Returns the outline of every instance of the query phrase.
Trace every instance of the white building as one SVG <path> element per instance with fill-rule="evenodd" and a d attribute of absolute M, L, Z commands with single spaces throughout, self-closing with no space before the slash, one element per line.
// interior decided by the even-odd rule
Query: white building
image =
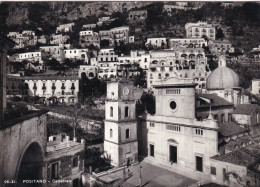
<path fill-rule="evenodd" d="M 127 43 L 129 43 L 129 26 L 121 26 L 123 27 L 118 27 L 108 30 L 100 30 L 99 32 L 100 40 L 109 40 L 109 42 L 110 46 L 114 46 L 116 44 L 120 45 L 120 42 Z"/>
<path fill-rule="evenodd" d="M 67 35 L 57 34 L 59 35 L 52 34 L 50 40 L 50 44 L 54 44 L 58 45 L 61 44 L 65 44 L 69 38 L 69 36 Z"/>
<path fill-rule="evenodd" d="M 64 57 L 67 58 L 72 59 L 85 60 L 83 61 L 88 62 L 88 49 L 66 49 L 68 50 L 64 50 Z"/>
<path fill-rule="evenodd" d="M 66 24 L 63 24 L 57 27 L 56 29 L 56 33 L 63 32 L 71 32 L 73 28 L 74 24 L 75 23 L 70 23 Z"/>
<path fill-rule="evenodd" d="M 33 76 L 31 77 L 23 77 L 23 78 L 28 85 L 28 95 L 33 96 L 38 96 L 44 100 L 42 101 L 45 101 L 49 98 L 55 97 L 58 101 L 62 103 L 64 102 L 69 103 L 73 103 L 77 102 L 77 97 L 79 90 L 79 79 L 78 77 L 54 76 Z"/>
<path fill-rule="evenodd" d="M 41 64 L 43 63 L 42 59 L 42 55 L 41 52 L 29 52 L 25 53 L 22 53 L 18 54 L 16 61 L 23 62 L 21 61 L 26 60 L 32 62 L 39 62 Z"/>
<path fill-rule="evenodd" d="M 260 95 L 260 79 L 254 79 L 250 82 L 252 82 L 252 86 L 251 93 L 258 96 Z"/>
<path fill-rule="evenodd" d="M 190 78 L 194 80 L 197 85 L 196 89 L 205 89 L 206 85 L 206 80 L 210 73 L 210 69 L 208 68 L 207 59 L 205 56 L 204 50 L 201 48 L 182 48 L 180 47 L 175 50 L 158 50 L 150 52 L 151 56 L 151 61 L 147 75 L 147 88 L 151 88 L 154 83 L 159 80 L 163 80 L 173 76 L 177 76 L 180 78 Z"/>
<path fill-rule="evenodd" d="M 197 38 L 201 38 L 201 37 L 205 36 L 209 39 L 211 40 L 215 40 L 215 32 L 216 34 L 215 27 L 211 24 L 206 23 L 208 22 L 199 22 L 195 23 L 189 23 L 185 24 L 186 36 L 187 37 Z"/>
<path fill-rule="evenodd" d="M 178 47 L 195 48 L 201 48 L 207 46 L 208 46 L 208 45 L 207 41 L 203 38 L 172 38 L 170 39 L 169 40 L 169 47 L 172 49 L 174 49 Z"/>
<path fill-rule="evenodd" d="M 122 55 L 118 57 L 119 64 L 139 64 L 139 68 L 140 67 L 145 70 L 147 70 L 149 68 L 150 62 L 150 54 L 145 52 L 146 51 L 131 50 L 130 55 Z"/>
<path fill-rule="evenodd" d="M 158 48 L 165 46 L 166 48 L 167 44 L 167 39 L 165 38 L 147 38 L 147 41 L 145 45 L 147 46 L 151 45 L 150 46 L 160 47 Z"/>
<path fill-rule="evenodd" d="M 82 26 L 84 27 L 82 28 L 87 29 L 92 29 L 96 28 L 96 24 L 87 24 Z"/>
<path fill-rule="evenodd" d="M 146 145 L 148 156 L 151 160 L 156 160 L 162 162 L 172 168 L 179 168 L 183 170 L 195 173 L 194 175 L 198 175 L 203 174 L 207 176 L 210 171 L 210 158 L 218 153 L 218 126 L 217 121 L 214 120 L 211 115 L 205 121 L 198 121 L 195 117 L 195 85 L 192 79 L 183 78 L 179 78 L 175 76 L 167 79 L 159 81 L 154 84 L 155 102 L 155 107 L 156 113 L 152 115 L 147 114 L 146 120 L 143 121 L 142 126 L 144 125 L 147 131 L 145 131 Z"/>
<path fill-rule="evenodd" d="M 235 50 L 231 43 L 227 41 L 220 41 L 216 40 L 214 41 L 209 41 L 208 44 L 210 51 L 214 54 L 219 54 L 234 53 Z"/>
<path fill-rule="evenodd" d="M 91 79 L 97 76 L 98 74 L 98 68 L 99 70 L 98 66 L 88 65 L 80 65 L 80 66 L 78 74 L 79 77 L 83 77 L 84 75 L 88 78 Z"/>

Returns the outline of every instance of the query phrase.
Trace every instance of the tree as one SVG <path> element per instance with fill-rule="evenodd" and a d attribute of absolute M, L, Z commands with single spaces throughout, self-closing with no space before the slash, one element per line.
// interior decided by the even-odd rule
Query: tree
<path fill-rule="evenodd" d="M 217 28 L 216 33 L 216 39 L 223 39 L 225 37 L 222 29 L 221 28 Z"/>
<path fill-rule="evenodd" d="M 80 121 L 79 116 L 82 111 L 81 105 L 77 103 L 77 104 L 72 105 L 68 105 L 69 111 L 70 109 L 72 116 L 73 114 L 72 121 L 73 133 L 73 137 L 76 138 L 76 129 L 78 128 L 79 124 Z"/>
<path fill-rule="evenodd" d="M 109 47 L 109 40 L 103 39 L 105 40 L 101 40 L 100 43 L 100 47 Z"/>

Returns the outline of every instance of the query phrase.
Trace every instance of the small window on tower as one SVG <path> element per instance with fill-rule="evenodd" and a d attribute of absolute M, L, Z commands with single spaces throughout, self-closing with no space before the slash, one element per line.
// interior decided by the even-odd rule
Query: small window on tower
<path fill-rule="evenodd" d="M 114 130 L 110 129 L 110 138 L 114 137 L 113 136 L 113 131 Z"/>
<path fill-rule="evenodd" d="M 113 117 L 113 107 L 110 107 L 110 117 Z"/>
<path fill-rule="evenodd" d="M 129 108 L 127 107 L 125 107 L 125 117 L 128 117 L 129 115 Z"/>
<path fill-rule="evenodd" d="M 126 139 L 130 138 L 130 130 L 128 129 L 126 129 Z"/>

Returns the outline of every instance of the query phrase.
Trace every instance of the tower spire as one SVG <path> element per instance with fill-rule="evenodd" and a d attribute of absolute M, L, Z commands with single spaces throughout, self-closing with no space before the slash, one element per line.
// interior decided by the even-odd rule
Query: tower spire
<path fill-rule="evenodd" d="M 211 107 L 210 105 L 209 115 L 207 119 L 214 120 L 211 109 Z"/>

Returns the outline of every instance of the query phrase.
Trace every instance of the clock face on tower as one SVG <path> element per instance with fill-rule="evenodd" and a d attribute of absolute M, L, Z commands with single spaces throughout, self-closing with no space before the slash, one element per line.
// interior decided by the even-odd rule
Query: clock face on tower
<path fill-rule="evenodd" d="M 123 87 L 123 93 L 126 97 L 129 93 L 129 90 L 126 86 L 124 89 Z"/>

